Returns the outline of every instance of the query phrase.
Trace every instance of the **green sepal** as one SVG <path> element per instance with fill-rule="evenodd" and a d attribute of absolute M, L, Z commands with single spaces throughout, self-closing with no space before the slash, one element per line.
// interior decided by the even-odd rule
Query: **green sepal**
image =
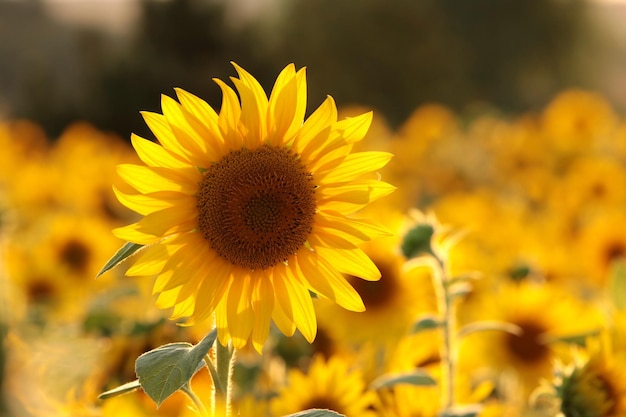
<path fill-rule="evenodd" d="M 323 409 L 310 409 L 299 412 L 285 416 L 283 417 L 345 417 L 345 415 L 336 412 L 331 410 Z"/>
<path fill-rule="evenodd" d="M 164 345 L 143 354 L 136 360 L 135 369 L 141 388 L 155 402 L 158 408 L 167 398 L 187 384 L 196 372 L 206 365 L 204 359 L 217 337 L 217 330 L 213 329 L 204 339 L 194 346 L 185 342 L 172 343 Z"/>
<path fill-rule="evenodd" d="M 127 242 L 112 256 L 98 273 L 96 276 L 96 278 L 100 277 L 104 273 L 118 265 L 126 259 L 144 246 L 143 244 L 138 244 L 130 242 Z"/>
<path fill-rule="evenodd" d="M 99 400 L 103 400 L 127 393 L 132 392 L 141 387 L 141 386 L 138 380 L 134 380 L 136 381 L 129 382 L 115 388 L 102 393 L 98 397 Z"/>
<path fill-rule="evenodd" d="M 428 314 L 419 318 L 413 325 L 410 333 L 413 334 L 426 330 L 434 329 L 442 326 L 443 324 L 441 320 L 437 316 L 433 314 Z"/>
<path fill-rule="evenodd" d="M 388 388 L 398 384 L 406 384 L 418 386 L 433 386 L 437 384 L 436 380 L 427 372 L 418 368 L 417 370 L 408 372 L 384 374 L 374 380 L 370 385 L 371 389 L 375 390 L 383 388 Z"/>

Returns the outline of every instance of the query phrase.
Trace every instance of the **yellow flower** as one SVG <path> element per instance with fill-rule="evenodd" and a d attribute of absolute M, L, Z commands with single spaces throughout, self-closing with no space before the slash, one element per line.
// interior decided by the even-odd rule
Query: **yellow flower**
<path fill-rule="evenodd" d="M 395 188 L 378 179 L 372 172 L 384 166 L 392 156 L 382 152 L 352 153 L 352 146 L 365 135 L 371 120 L 371 113 L 338 121 L 335 103 L 330 96 L 305 122 L 306 82 L 304 69 L 297 71 L 291 63 L 279 75 L 269 98 L 255 79 L 234 63 L 240 78 L 232 78 L 239 95 L 221 80 L 215 80 L 222 89 L 223 99 L 219 115 L 204 101 L 181 89 L 175 89 L 180 103 L 166 96 L 161 97 L 163 114 L 143 112 L 144 119 L 159 141 L 160 145 L 133 135 L 132 143 L 144 165 L 121 165 L 117 172 L 130 187 L 115 192 L 122 203 L 145 217 L 138 222 L 114 231 L 119 238 L 148 246 L 136 258 L 127 275 L 134 276 L 158 275 L 153 291 L 160 294 L 156 303 L 163 308 L 174 307 L 172 318 L 188 318 L 187 324 L 195 324 L 215 317 L 219 340 L 224 345 L 231 339 L 237 349 L 251 341 L 259 352 L 267 336 L 272 318 L 283 334 L 292 335 L 297 327 L 309 342 L 316 334 L 316 320 L 309 290 L 350 310 L 361 311 L 365 308 L 359 296 L 341 274 L 348 274 L 368 280 L 378 280 L 381 272 L 357 245 L 374 237 L 387 235 L 385 228 L 366 220 L 349 217 L 370 202 L 390 193 Z"/>
<path fill-rule="evenodd" d="M 541 118 L 542 132 L 545 138 L 555 151 L 564 155 L 579 154 L 591 149 L 601 141 L 606 141 L 606 137 L 611 137 L 617 126 L 617 118 L 611 106 L 604 97 L 598 94 L 583 90 L 572 89 L 563 92 L 556 96 L 544 110 Z"/>
<path fill-rule="evenodd" d="M 626 363 L 616 358 L 605 358 L 601 355 L 594 355 L 585 363 L 581 366 L 575 367 L 563 375 L 557 389 L 561 402 L 561 410 L 565 417 L 621 417 L 626 416 L 626 385 L 623 381 L 623 375 L 626 368 Z"/>
<path fill-rule="evenodd" d="M 366 390 L 362 374 L 357 370 L 351 370 L 348 362 L 333 356 L 327 361 L 317 354 L 311 362 L 308 372 L 304 373 L 297 369 L 290 370 L 288 377 L 288 385 L 279 391 L 278 396 L 271 401 L 270 407 L 273 416 L 280 416 L 313 408 L 333 410 L 341 414 L 352 417 L 373 417 L 377 415 L 371 410 L 375 400 L 374 393 Z"/>
<path fill-rule="evenodd" d="M 361 247 L 382 273 L 382 278 L 378 281 L 365 281 L 353 276 L 346 276 L 348 282 L 352 284 L 364 301 L 366 312 L 358 313 L 338 309 L 335 305 L 321 298 L 315 305 L 321 327 L 327 330 L 333 339 L 353 346 L 361 346 L 365 343 L 370 342 L 377 346 L 389 347 L 394 344 L 410 330 L 411 325 L 420 312 L 432 311 L 435 307 L 435 299 L 431 276 L 426 268 L 403 270 L 406 259 L 400 250 L 403 226 L 408 222 L 405 215 L 387 206 L 378 208 L 374 212 L 367 210 L 374 218 L 381 221 L 391 230 L 395 232 L 394 236 L 365 243 Z"/>
<path fill-rule="evenodd" d="M 523 281 L 517 285 L 509 284 L 503 285 L 496 294 L 484 294 L 485 312 L 488 318 L 513 324 L 520 328 L 521 333 L 515 334 L 502 331 L 484 332 L 474 337 L 482 353 L 481 357 L 497 371 L 514 371 L 519 378 L 521 389 L 533 389 L 541 378 L 548 377 L 552 370 L 553 361 L 563 354 L 563 348 L 569 346 L 559 341 L 564 338 L 584 335 L 598 330 L 602 324 L 602 319 L 598 311 L 591 305 L 575 298 L 558 287 L 548 284 L 539 284 Z"/>

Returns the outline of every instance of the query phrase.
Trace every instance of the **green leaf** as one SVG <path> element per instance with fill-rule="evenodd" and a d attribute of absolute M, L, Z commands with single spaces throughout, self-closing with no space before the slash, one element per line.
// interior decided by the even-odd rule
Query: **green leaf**
<path fill-rule="evenodd" d="M 486 321 L 481 321 L 470 323 L 464 326 L 460 329 L 458 333 L 458 337 L 462 338 L 472 333 L 483 331 L 503 331 L 515 335 L 521 335 L 523 331 L 520 327 L 514 324 L 506 322 L 500 321 L 488 321 L 484 320 Z"/>
<path fill-rule="evenodd" d="M 129 382 L 113 389 L 100 394 L 98 397 L 99 401 L 120 395 L 134 391 L 141 386 L 138 380 L 134 380 L 136 381 Z"/>
<path fill-rule="evenodd" d="M 345 415 L 336 412 L 331 410 L 321 409 L 310 409 L 286 416 L 283 417 L 345 417 Z"/>
<path fill-rule="evenodd" d="M 626 261 L 623 259 L 619 259 L 613 262 L 612 261 L 610 272 L 609 291 L 612 303 L 616 309 L 621 310 L 626 307 Z"/>
<path fill-rule="evenodd" d="M 439 414 L 439 417 L 476 417 L 480 412 L 482 408 L 479 404 L 471 404 L 473 405 L 459 406 L 454 407 L 443 411 Z"/>
<path fill-rule="evenodd" d="M 392 373 L 383 375 L 375 379 L 370 385 L 372 389 L 376 390 L 382 388 L 387 388 L 399 384 L 407 384 L 419 386 L 432 386 L 436 385 L 436 382 L 432 376 L 423 370 L 418 369 L 414 371 L 402 373 Z"/>
<path fill-rule="evenodd" d="M 414 324 L 411 330 L 412 334 L 420 332 L 420 331 L 432 329 L 440 327 L 443 324 L 439 318 L 436 315 L 430 314 L 429 315 L 425 315 L 418 319 Z"/>
<path fill-rule="evenodd" d="M 200 342 L 194 346 L 188 343 L 182 342 L 168 344 L 142 354 L 136 361 L 135 370 L 142 388 L 159 407 L 163 401 L 186 384 L 192 378 L 195 373 L 205 365 L 204 358 L 215 341 L 217 332 L 215 328 Z"/>
<path fill-rule="evenodd" d="M 122 246 L 104 266 L 98 273 L 96 276 L 96 279 L 109 270 L 118 265 L 127 258 L 133 254 L 145 245 L 128 242 Z"/>

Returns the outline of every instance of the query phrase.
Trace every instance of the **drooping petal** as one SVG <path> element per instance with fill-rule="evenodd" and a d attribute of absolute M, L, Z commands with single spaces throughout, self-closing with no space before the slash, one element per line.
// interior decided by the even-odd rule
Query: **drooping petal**
<path fill-rule="evenodd" d="M 324 259 L 312 252 L 308 253 L 301 251 L 303 256 L 298 256 L 297 261 L 299 266 L 303 273 L 305 278 L 310 284 L 313 291 L 335 302 L 341 306 L 351 311 L 364 311 L 365 307 L 361 298 L 356 291 L 337 270 L 327 263 Z"/>
<path fill-rule="evenodd" d="M 293 277 L 291 270 L 286 268 L 275 268 L 273 279 L 273 284 L 276 291 L 277 298 L 281 305 L 283 311 L 289 310 L 293 318 L 293 322 L 307 340 L 311 343 L 314 338 L 317 331 L 317 327 L 315 315 L 310 295 L 306 287 L 300 284 L 297 279 Z"/>
<path fill-rule="evenodd" d="M 257 352 L 261 353 L 263 345 L 269 335 L 270 323 L 274 307 L 274 292 L 271 281 L 269 276 L 261 271 L 254 271 L 253 276 L 252 309 L 254 313 L 254 321 L 252 331 L 252 342 L 254 347 Z"/>
<path fill-rule="evenodd" d="M 228 298 L 226 311 L 229 330 L 234 347 L 239 349 L 245 346 L 252 330 L 253 318 L 253 312 L 251 304 L 251 293 L 252 293 L 250 272 L 237 275 L 237 278 L 232 281 L 228 294 Z"/>
<path fill-rule="evenodd" d="M 310 242 L 318 256 L 324 259 L 331 264 L 335 266 L 338 271 L 347 274 L 365 279 L 371 281 L 380 280 L 381 274 L 377 267 L 365 253 L 361 249 L 357 248 L 348 249 L 330 248 L 317 241 L 317 236 L 311 236 Z"/>

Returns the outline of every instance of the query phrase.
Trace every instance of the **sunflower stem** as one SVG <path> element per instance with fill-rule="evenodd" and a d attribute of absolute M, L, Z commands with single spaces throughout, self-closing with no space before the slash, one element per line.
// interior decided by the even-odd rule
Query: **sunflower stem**
<path fill-rule="evenodd" d="M 455 336 L 456 322 L 455 304 L 454 297 L 450 295 L 450 290 L 444 261 L 438 256 L 434 256 L 436 263 L 433 273 L 433 280 L 437 299 L 437 303 L 442 322 L 441 332 L 442 336 L 442 342 L 440 346 L 441 368 L 441 404 L 442 410 L 446 410 L 452 407 L 455 403 L 454 389 L 455 383 L 456 351 L 456 340 Z"/>
<path fill-rule="evenodd" d="M 232 417 L 232 382 L 233 370 L 236 356 L 233 346 L 223 346 L 219 341 L 215 344 L 216 364 L 216 373 L 214 377 L 215 393 L 215 405 L 216 411 L 225 417 Z"/>
<path fill-rule="evenodd" d="M 198 396 L 193 392 L 189 383 L 186 383 L 181 389 L 192 401 L 198 412 L 202 417 L 210 417 L 210 416 L 205 406 Z"/>

